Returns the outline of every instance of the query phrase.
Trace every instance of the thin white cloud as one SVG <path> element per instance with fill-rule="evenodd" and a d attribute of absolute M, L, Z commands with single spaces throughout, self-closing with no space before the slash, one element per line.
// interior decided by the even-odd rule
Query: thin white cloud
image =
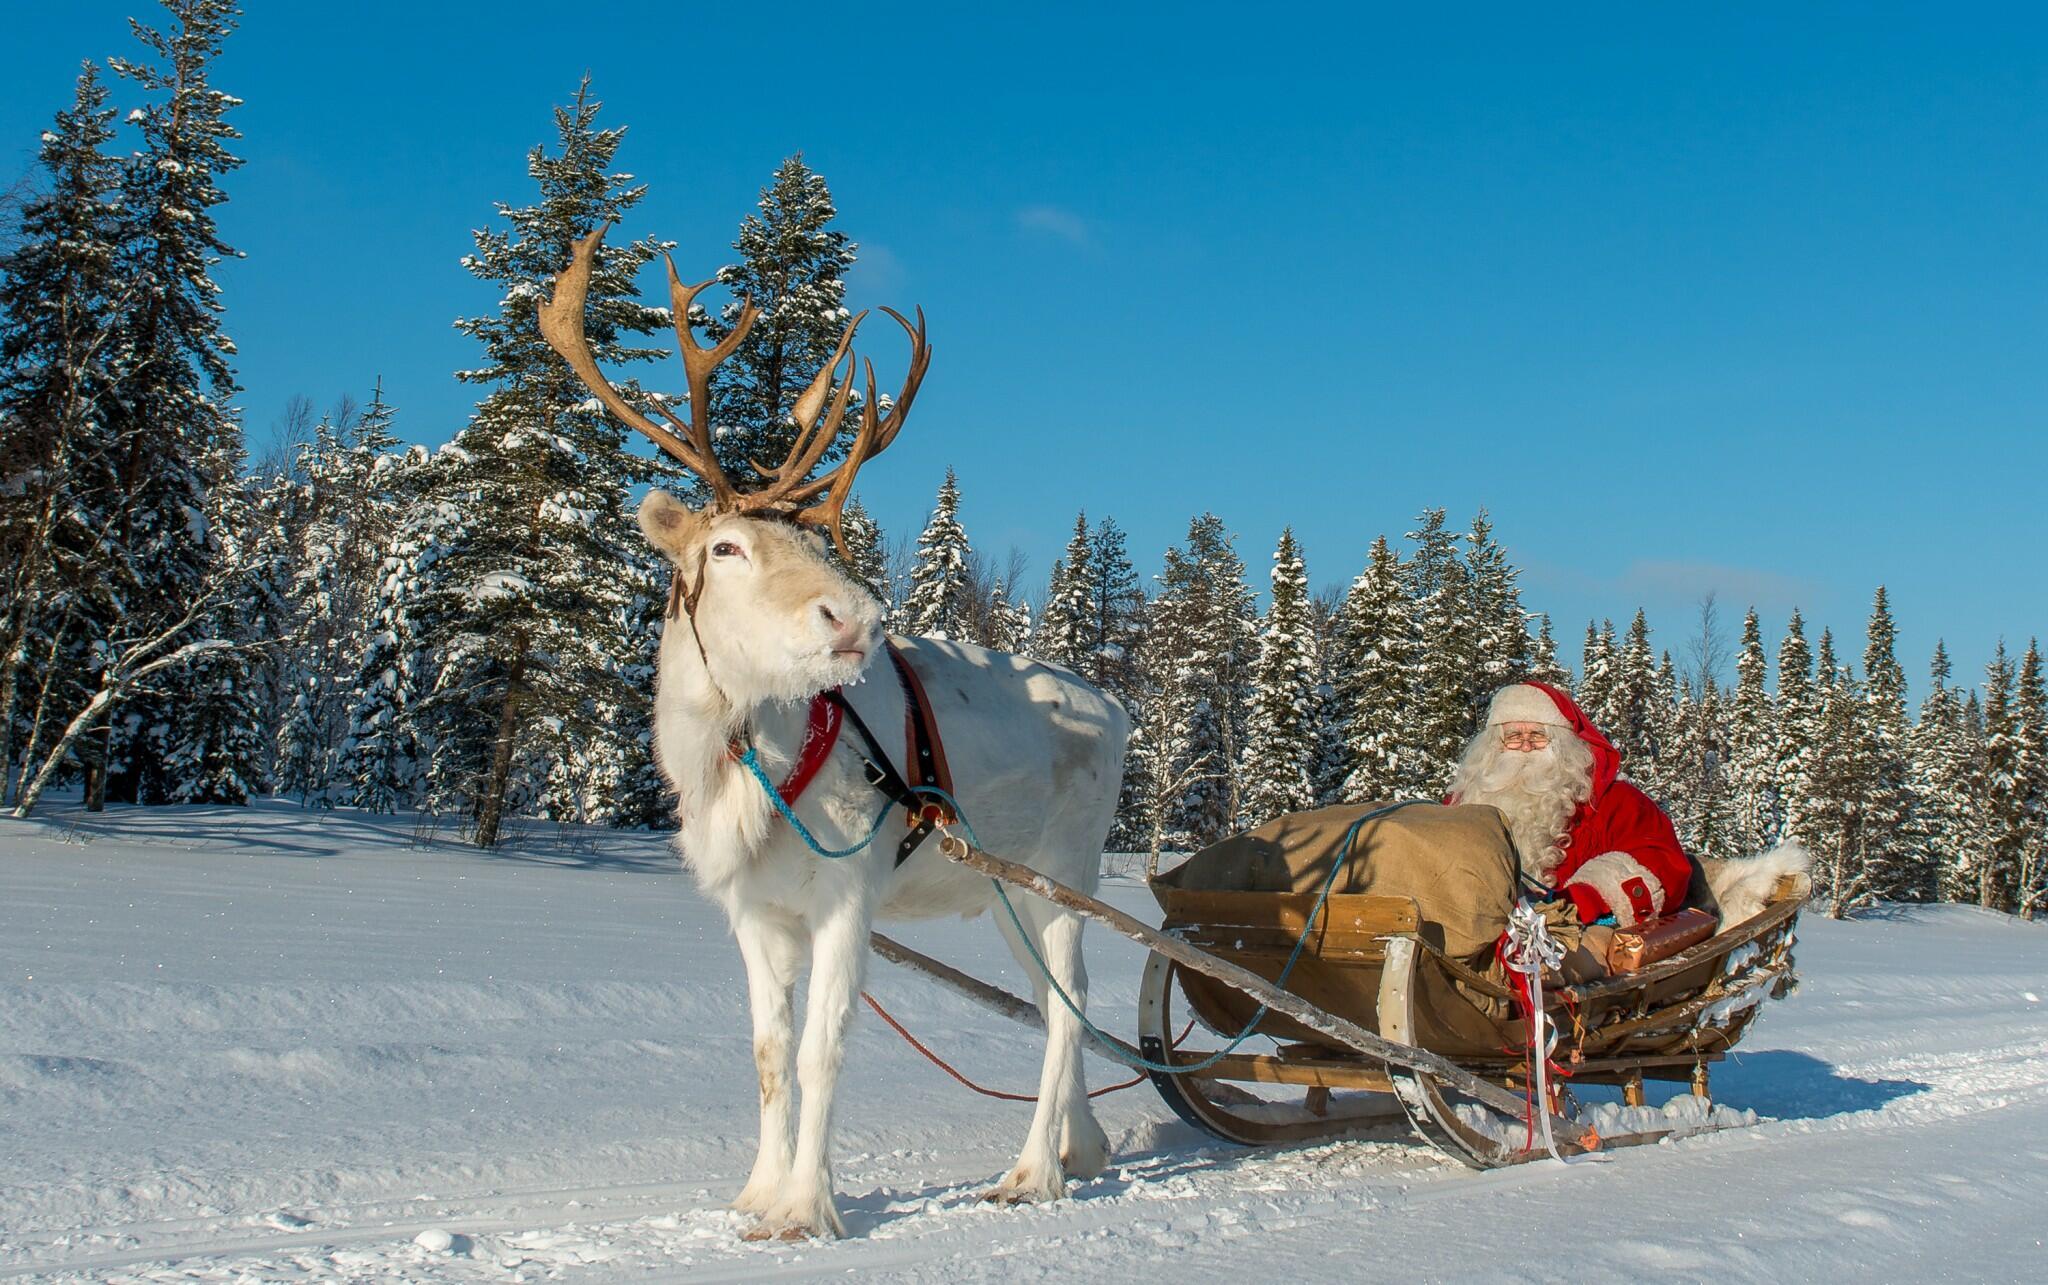
<path fill-rule="evenodd" d="M 1036 204 L 1017 210 L 1016 221 L 1020 229 L 1030 232 L 1047 234 L 1085 248 L 1092 248 L 1094 243 L 1091 231 L 1085 220 L 1074 212 L 1048 204 Z"/>

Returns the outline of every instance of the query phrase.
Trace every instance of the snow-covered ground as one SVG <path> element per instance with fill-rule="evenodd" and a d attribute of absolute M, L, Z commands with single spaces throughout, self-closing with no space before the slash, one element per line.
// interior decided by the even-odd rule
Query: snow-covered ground
<path fill-rule="evenodd" d="M 673 1280 L 873 1273 L 898 1278 L 1459 1279 L 2048 1279 L 2048 931 L 1964 908 L 1898 908 L 1855 922 L 1804 921 L 1799 993 L 1768 1010 L 1739 1059 L 1716 1072 L 1716 1096 L 1764 1116 L 1762 1124 L 1583 1163 L 1475 1175 L 1399 1138 L 1260 1153 L 1213 1144 L 1179 1124 L 1145 1086 L 1098 1101 L 1118 1162 L 1058 1205 L 998 1210 L 974 1198 L 1013 1159 L 1030 1108 L 968 1095 L 862 1010 L 841 1095 L 837 1183 L 852 1238 L 825 1244 L 751 1245 L 725 1207 L 751 1161 L 755 1105 L 741 966 L 722 924 L 654 837 L 535 828 L 497 854 L 421 838 L 409 821 L 288 808 L 120 810 L 90 818 L 61 801 L 34 822 L 0 822 L 0 1277 L 60 1280 Z M 1027 1091 L 1036 1076 L 1035 1036 L 876 960 L 870 990 L 982 1083 Z M 904 940 L 1016 990 L 1024 986 L 987 918 L 904 927 Z M 1139 952 L 1091 932 L 1092 1009 L 1108 1029 L 1132 1030 Z M 1109 898 L 1143 915 L 1151 902 L 1136 883 L 1111 881 Z"/>

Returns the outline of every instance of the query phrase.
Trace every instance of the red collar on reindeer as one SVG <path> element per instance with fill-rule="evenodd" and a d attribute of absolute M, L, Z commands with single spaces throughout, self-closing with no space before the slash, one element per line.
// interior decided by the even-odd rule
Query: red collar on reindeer
<path fill-rule="evenodd" d="M 934 713 L 918 676 L 892 639 L 884 645 L 903 690 L 906 704 L 905 734 L 908 775 L 898 772 L 879 742 L 837 687 L 813 695 L 808 707 L 805 735 L 795 762 L 777 791 L 786 804 L 793 806 L 832 754 L 845 721 L 849 716 L 868 750 L 864 756 L 869 783 L 905 807 L 910 832 L 898 847 L 897 865 L 902 863 L 934 828 L 957 820 L 954 810 L 935 796 L 918 793 L 920 788 L 934 788 L 951 798 L 953 785 Z M 737 760 L 742 751 L 737 740 L 728 747 L 729 756 Z"/>

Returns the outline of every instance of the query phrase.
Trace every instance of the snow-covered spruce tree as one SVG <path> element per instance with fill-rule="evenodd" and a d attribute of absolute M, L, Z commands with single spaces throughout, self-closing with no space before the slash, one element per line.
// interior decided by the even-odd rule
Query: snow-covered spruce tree
<path fill-rule="evenodd" d="M 590 738 L 634 737 L 644 725 L 646 694 L 621 691 L 621 672 L 640 658 L 621 626 L 640 586 L 622 571 L 640 542 L 627 510 L 627 487 L 652 476 L 649 462 L 626 449 L 625 429 L 601 409 L 539 334 L 536 310 L 576 239 L 630 211 L 646 190 L 610 168 L 625 130 L 599 127 L 586 80 L 573 105 L 556 110 L 557 151 L 535 146 L 526 168 L 540 190 L 537 204 L 498 207 L 509 230 L 479 229 L 465 267 L 501 292 L 499 311 L 456 323 L 485 348 L 486 364 L 458 377 L 489 388 L 466 427 L 435 462 L 433 499 L 461 514 L 447 529 L 461 538 L 441 549 L 426 571 L 413 623 L 435 666 L 429 694 L 409 714 L 429 748 L 428 796 L 461 803 L 474 820 L 477 845 L 494 845 L 506 813 L 529 801 L 507 796 L 518 765 L 520 780 L 542 779 Z M 628 337 L 653 332 L 668 320 L 666 312 L 637 303 L 633 280 L 659 247 L 645 240 L 602 246 L 592 275 L 586 325 L 593 355 L 608 365 L 658 358 L 661 349 L 629 346 Z"/>
<path fill-rule="evenodd" d="M 134 21 L 130 26 L 146 52 L 144 60 L 113 59 L 114 71 L 155 97 L 130 115 L 142 145 L 125 166 L 121 197 L 125 224 L 114 275 L 129 284 L 118 341 L 119 387 L 106 417 L 122 501 L 104 538 L 124 590 L 123 615 L 140 632 L 181 617 L 198 595 L 221 545 L 206 525 L 216 487 L 235 483 L 223 470 L 241 460 L 241 427 L 229 403 L 238 391 L 230 365 L 235 349 L 221 325 L 222 304 L 211 271 L 223 259 L 241 256 L 222 239 L 212 210 L 226 199 L 218 180 L 242 163 L 228 148 L 240 136 L 225 118 L 240 101 L 209 83 L 212 64 L 239 17 L 232 0 L 162 0 L 169 22 L 162 30 Z M 125 802 L 169 799 L 176 784 L 165 771 L 174 712 L 181 705 L 177 671 L 168 671 L 159 696 L 141 700 L 112 722 L 110 794 Z"/>
<path fill-rule="evenodd" d="M 1022 654 L 1031 637 L 1032 623 L 1028 602 L 1014 594 L 1011 587 L 1004 578 L 998 577 L 994 582 L 988 607 L 987 644 L 991 649 L 1012 654 Z"/>
<path fill-rule="evenodd" d="M 389 484 L 399 515 L 378 567 L 362 651 L 352 677 L 344 685 L 349 694 L 347 723 L 334 773 L 337 797 L 374 813 L 391 813 L 414 805 L 423 787 L 424 758 L 411 721 L 411 711 L 423 702 L 432 667 L 414 617 L 424 604 L 425 583 L 444 549 L 463 542 L 460 513 L 452 503 L 433 497 L 429 456 L 417 446 L 396 461 Z"/>
<path fill-rule="evenodd" d="M 249 481 L 241 478 L 238 443 L 232 460 L 217 461 L 208 471 L 225 480 L 214 486 L 207 524 L 219 547 L 210 576 L 231 586 L 212 613 L 204 631 L 238 645 L 196 658 L 180 675 L 178 698 L 171 710 L 165 757 L 172 802 L 242 805 L 269 792 L 271 745 L 261 682 L 264 644 L 294 646 L 289 596 L 291 560 L 278 527 L 265 520 Z"/>
<path fill-rule="evenodd" d="M 2044 686 L 2042 659 L 2037 639 L 2031 638 L 2019 666 L 2014 703 L 2015 735 L 2018 743 L 2016 789 L 2020 825 L 2015 844 L 2014 884 L 2016 909 L 2029 920 L 2048 899 L 2048 686 Z"/>
<path fill-rule="evenodd" d="M 1304 810 L 1314 805 L 1313 773 L 1320 748 L 1317 691 L 1319 673 L 1314 616 L 1303 557 L 1291 528 L 1284 529 L 1273 557 L 1270 605 L 1260 628 L 1259 653 L 1253 671 L 1246 736 L 1236 768 L 1244 788 L 1238 824 L 1252 827 L 1283 813 Z"/>
<path fill-rule="evenodd" d="M 1603 725 L 1610 716 L 1618 662 L 1615 629 L 1610 619 L 1599 623 L 1588 622 L 1581 658 L 1581 679 L 1575 695 L 1577 704 L 1596 725 Z"/>
<path fill-rule="evenodd" d="M 1480 711 L 1499 687 L 1529 676 L 1535 646 L 1528 630 L 1529 615 L 1522 606 L 1518 585 L 1519 571 L 1508 561 L 1505 550 L 1495 538 L 1489 517 L 1482 508 L 1474 518 L 1467 540 L 1465 559 L 1468 570 L 1469 616 L 1474 628 L 1472 647 L 1474 662 L 1466 705 Z"/>
<path fill-rule="evenodd" d="M 842 514 L 841 529 L 847 545 L 849 570 L 857 582 L 865 586 L 885 609 L 893 605 L 894 594 L 888 570 L 884 536 L 878 524 L 857 496 L 850 500 Z"/>
<path fill-rule="evenodd" d="M 1318 664 L 1313 722 L 1317 730 L 1316 762 L 1310 773 L 1313 801 L 1316 808 L 1342 803 L 1352 761 L 1346 745 L 1347 728 L 1338 689 L 1341 671 L 1339 626 L 1346 596 L 1342 589 L 1331 586 L 1315 594 L 1311 600 Z"/>
<path fill-rule="evenodd" d="M 1128 553 L 1126 535 L 1112 517 L 1104 516 L 1096 522 L 1089 535 L 1087 629 L 1090 655 L 1083 673 L 1093 684 L 1126 704 L 1135 699 L 1138 689 L 1138 650 L 1146 598 L 1135 567 Z"/>
<path fill-rule="evenodd" d="M 1744 854 L 1734 821 L 1734 809 L 1727 771 L 1727 733 L 1722 695 L 1710 674 L 1704 676 L 1704 687 L 1696 693 L 1684 684 L 1674 708 L 1670 756 L 1664 771 L 1671 815 L 1687 851 L 1697 856 L 1724 859 Z"/>
<path fill-rule="evenodd" d="M 1753 606 L 1746 613 L 1736 661 L 1737 684 L 1727 707 L 1727 776 L 1733 829 L 1732 846 L 1742 854 L 1761 852 L 1776 842 L 1782 825 L 1778 793 L 1774 707 L 1766 687 L 1767 663 L 1758 616 Z"/>
<path fill-rule="evenodd" d="M 1163 845 L 1183 849 L 1203 846 L 1236 831 L 1241 803 L 1234 769 L 1245 741 L 1246 702 L 1257 637 L 1252 594 L 1244 582 L 1244 567 L 1220 518 L 1206 513 L 1192 520 L 1185 545 L 1168 549 L 1161 577 L 1161 592 L 1152 604 L 1148 638 L 1156 687 L 1142 714 L 1154 748 L 1154 827 Z"/>
<path fill-rule="evenodd" d="M 904 606 L 905 633 L 915 636 L 965 640 L 971 607 L 968 590 L 971 547 L 958 517 L 960 495 L 956 474 L 949 468 L 937 495 L 934 511 L 918 540 L 917 553 Z"/>
<path fill-rule="evenodd" d="M 1371 544 L 1366 565 L 1345 596 L 1336 626 L 1338 656 L 1333 666 L 1347 762 L 1343 798 L 1349 801 L 1369 801 L 1397 797 L 1404 789 L 1403 750 L 1410 740 L 1407 718 L 1415 653 L 1414 623 L 1400 559 L 1383 534 Z"/>
<path fill-rule="evenodd" d="M 1772 770 L 1778 808 L 1778 841 L 1795 838 L 1804 839 L 1804 820 L 1809 800 L 1809 775 L 1813 765 L 1819 733 L 1819 704 L 1815 687 L 1813 655 L 1805 639 L 1802 615 L 1794 608 L 1777 653 L 1778 682 L 1773 740 L 1775 759 Z"/>
<path fill-rule="evenodd" d="M 348 685 L 359 671 L 376 608 L 383 562 L 395 532 L 405 496 L 397 487 L 406 458 L 395 452 L 395 413 L 378 382 L 361 416 L 322 420 L 299 457 L 303 497 L 299 561 L 290 591 L 296 640 L 291 698 L 279 732 L 277 790 L 313 804 L 331 803 L 336 762 L 350 725 L 350 707 L 357 693 Z"/>
<path fill-rule="evenodd" d="M 1862 726 L 1868 697 L 1850 669 L 1829 664 L 1833 657 L 1831 634 L 1824 629 L 1819 650 L 1819 713 L 1815 749 L 1800 837 L 1815 855 L 1814 877 L 1817 890 L 1829 896 L 1829 917 L 1839 919 L 1877 899 L 1864 814 L 1874 767 L 1873 745 Z"/>
<path fill-rule="evenodd" d="M 1984 858 L 1979 867 L 1974 899 L 1983 908 L 2007 910 L 2014 906 L 2019 845 L 2024 835 L 2025 802 L 2018 720 L 2014 706 L 2016 669 L 2001 640 L 1987 669 L 1983 707 L 1982 805 L 1987 842 Z"/>
<path fill-rule="evenodd" d="M 1875 897 L 1896 900 L 1926 900 L 1935 892 L 1935 871 L 1923 862 L 1912 832 L 1917 801 L 1913 790 L 1905 675 L 1896 657 L 1896 632 L 1885 587 L 1879 586 L 1875 594 L 1864 656 L 1864 708 L 1861 721 L 1867 763 L 1857 818 L 1864 851 L 1864 875 Z"/>
<path fill-rule="evenodd" d="M 1556 641 L 1553 636 L 1551 617 L 1546 613 L 1539 613 L 1539 631 L 1535 640 L 1526 677 L 1532 680 L 1548 683 L 1567 690 L 1572 684 L 1572 675 L 1558 658 Z"/>
<path fill-rule="evenodd" d="M 1074 531 L 1063 554 L 1053 565 L 1044 604 L 1031 641 L 1031 656 L 1082 673 L 1090 644 L 1086 626 L 1094 593 L 1090 533 L 1085 511 L 1077 514 Z"/>
<path fill-rule="evenodd" d="M 109 397 L 117 379 L 116 341 L 127 289 L 113 274 L 124 230 L 116 201 L 123 170 L 104 150 L 114 133 L 105 87 L 89 61 L 78 76 L 73 103 L 43 135 L 38 157 L 40 192 L 21 207 L 17 242 L 0 260 L 0 800 L 10 796 L 17 761 L 27 761 L 94 692 L 88 652 L 111 631 L 125 587 L 117 583 L 117 564 L 101 543 L 120 501 L 110 446 Z"/>
<path fill-rule="evenodd" d="M 1974 849 L 1974 822 L 1982 801 L 1973 794 L 1974 767 L 1981 751 L 1965 721 L 1961 695 L 1949 685 L 1953 670 L 1944 643 L 1938 641 L 1930 663 L 1930 689 L 1920 708 L 1910 742 L 1916 809 L 1910 836 L 1919 851 L 1919 863 L 1936 874 L 1936 895 L 1945 901 L 1974 898 L 1976 873 L 1982 855 Z"/>
<path fill-rule="evenodd" d="M 1658 742 L 1663 722 L 1659 701 L 1663 698 L 1645 612 L 1638 608 L 1619 651 L 1605 708 L 1599 713 L 1588 712 L 1623 754 L 1626 773 L 1655 798 L 1658 794 L 1657 766 L 1661 747 Z"/>
<path fill-rule="evenodd" d="M 1402 768 L 1401 793 L 1427 797 L 1438 795 L 1449 780 L 1477 717 L 1472 676 L 1478 661 L 1474 645 L 1479 632 L 1470 614 L 1472 599 L 1469 573 L 1457 550 L 1461 537 L 1446 527 L 1444 510 L 1436 507 L 1419 515 L 1420 528 L 1406 535 L 1416 548 L 1403 568 L 1415 626 L 1415 653 L 1407 711 L 1406 754 Z"/>
<path fill-rule="evenodd" d="M 784 161 L 758 199 L 757 213 L 746 216 L 733 246 L 743 260 L 720 270 L 716 279 L 731 290 L 733 300 L 714 314 L 699 312 L 701 327 L 712 342 L 721 341 L 738 321 L 742 301 L 749 299 L 761 313 L 745 341 L 715 373 L 710 389 L 711 419 L 718 433 L 713 447 L 722 468 L 743 491 L 761 482 L 753 460 L 770 463 L 784 459 L 796 436 L 791 411 L 798 396 L 831 357 L 851 315 L 844 305 L 845 274 L 855 261 L 855 244 L 830 225 L 837 214 L 825 178 L 806 167 L 800 152 Z M 842 422 L 841 442 L 824 456 L 827 466 L 841 455 L 859 422 L 857 393 Z M 874 321 L 900 340 L 893 323 L 882 317 Z"/>

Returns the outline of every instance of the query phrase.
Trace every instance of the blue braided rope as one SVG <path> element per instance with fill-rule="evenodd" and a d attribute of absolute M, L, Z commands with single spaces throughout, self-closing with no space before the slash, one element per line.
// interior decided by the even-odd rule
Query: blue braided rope
<path fill-rule="evenodd" d="M 755 748 L 749 747 L 739 760 L 751 773 L 781 816 L 790 823 L 807 847 L 821 857 L 837 860 L 853 856 L 867 848 L 879 833 L 896 804 L 892 801 L 885 803 L 866 836 L 853 846 L 835 850 L 824 847 L 800 819 L 760 766 Z"/>

